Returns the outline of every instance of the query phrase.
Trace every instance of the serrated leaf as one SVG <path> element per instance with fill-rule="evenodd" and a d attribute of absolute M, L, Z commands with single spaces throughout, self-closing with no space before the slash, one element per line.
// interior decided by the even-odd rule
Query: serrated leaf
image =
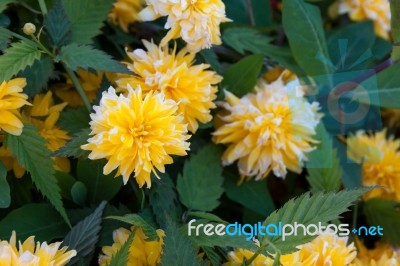
<path fill-rule="evenodd" d="M 5 10 L 8 4 L 13 2 L 15 0 L 0 0 L 0 13 Z"/>
<path fill-rule="evenodd" d="M 87 191 L 87 198 L 90 203 L 97 204 L 103 200 L 110 200 L 117 194 L 121 187 L 123 183 L 121 177 L 115 177 L 115 172 L 108 175 L 103 175 L 103 169 L 106 162 L 103 160 L 87 160 L 79 160 L 77 166 L 77 179 L 85 184 Z"/>
<path fill-rule="evenodd" d="M 179 265 L 192 266 L 204 266 L 205 264 L 200 262 L 192 245 L 189 238 L 186 235 L 182 234 L 180 230 L 176 224 L 170 220 L 167 220 L 167 225 L 165 230 L 165 234 L 163 252 L 160 265 L 163 266 L 175 266 Z"/>
<path fill-rule="evenodd" d="M 5 167 L 1 161 L 0 164 L 0 208 L 7 208 L 10 206 L 11 202 L 10 189 L 9 185 L 7 181 L 7 171 Z"/>
<path fill-rule="evenodd" d="M 12 36 L 10 31 L 7 29 L 3 27 L 0 27 L 0 51 L 2 51 L 7 48 L 9 43 Z"/>
<path fill-rule="evenodd" d="M 82 145 L 86 144 L 89 137 L 90 129 L 86 128 L 75 134 L 74 134 L 73 138 L 62 147 L 58 150 L 53 153 L 53 156 L 58 157 L 73 157 L 78 159 L 79 158 L 87 158 L 88 153 L 90 152 L 81 149 Z"/>
<path fill-rule="evenodd" d="M 157 222 L 163 227 L 165 224 L 165 220 L 167 213 L 171 220 L 177 221 L 178 217 L 178 211 L 177 207 L 178 203 L 177 200 L 177 196 L 174 183 L 166 173 L 160 174 L 161 179 L 154 179 L 152 182 L 152 186 L 149 192 L 149 199 L 150 205 L 156 217 Z"/>
<path fill-rule="evenodd" d="M 63 0 L 64 7 L 66 11 L 68 17 L 71 23 L 72 33 L 72 41 L 78 43 L 83 44 L 87 44 L 92 42 L 92 38 L 101 33 L 100 29 L 104 21 L 111 10 L 114 1 L 104 0 Z"/>
<path fill-rule="evenodd" d="M 71 69 L 75 71 L 79 68 L 87 70 L 90 68 L 99 71 L 104 71 L 116 73 L 131 73 L 127 68 L 118 62 L 112 59 L 112 57 L 104 52 L 87 45 L 80 45 L 73 43 L 62 48 L 60 53 L 57 57 L 57 60 L 61 60 L 63 62 Z"/>
<path fill-rule="evenodd" d="M 209 144 L 201 149 L 186 162 L 183 169 L 183 173 L 178 176 L 177 184 L 177 188 L 181 202 L 190 210 L 211 211 L 219 206 L 219 199 L 223 192 L 222 182 L 223 184 L 222 169 L 220 161 L 221 150 L 217 146 Z"/>
<path fill-rule="evenodd" d="M 6 134 L 5 137 L 4 143 L 10 150 L 13 156 L 16 157 L 20 165 L 24 167 L 29 173 L 38 190 L 45 196 L 61 215 L 69 225 L 70 223 L 62 202 L 60 191 L 55 174 L 54 163 L 50 156 L 50 150 L 47 149 L 45 139 L 41 137 L 37 130 L 33 125 L 25 124 L 21 135 L 17 136 Z"/>
<path fill-rule="evenodd" d="M 107 246 L 111 246 L 113 243 L 113 231 L 119 228 L 123 227 L 127 228 L 128 226 L 126 223 L 109 219 L 103 219 L 99 240 L 97 244 L 98 247 Z M 122 205 L 121 204 L 118 208 L 112 205 L 108 204 L 105 209 L 103 213 L 103 218 L 105 217 L 112 216 L 121 216 L 127 214 L 131 212 L 126 206 Z"/>
<path fill-rule="evenodd" d="M 363 209 L 367 219 L 368 224 L 372 226 L 379 226 L 383 228 L 383 234 L 382 238 L 387 241 L 394 246 L 400 245 L 400 207 L 399 202 L 392 201 L 384 199 L 377 199 L 371 199 L 365 202 Z"/>
<path fill-rule="evenodd" d="M 320 223 L 324 224 L 338 218 L 340 214 L 346 212 L 351 205 L 365 192 L 369 189 L 358 189 L 354 190 L 341 191 L 337 193 L 331 192 L 326 193 L 318 192 L 312 195 L 310 193 L 306 193 L 296 198 L 290 200 L 280 209 L 271 214 L 264 222 L 263 225 L 272 224 L 278 225 L 279 221 L 283 224 L 293 224 L 296 222 L 299 224 L 307 225 Z M 297 236 L 289 236 L 283 241 L 281 236 L 265 236 L 259 235 L 260 242 L 263 243 L 271 242 L 283 254 L 290 253 L 296 251 L 296 247 L 302 244 L 309 242 L 316 237 L 305 234 L 302 232 L 298 232 Z M 272 254 L 275 252 L 268 244 L 267 249 Z"/>
<path fill-rule="evenodd" d="M 236 184 L 231 178 L 226 178 L 224 184 L 226 194 L 228 198 L 261 215 L 265 217 L 275 210 L 275 206 L 268 190 L 266 180 L 256 181 L 252 180 L 252 181 L 245 182 L 240 185 Z"/>
<path fill-rule="evenodd" d="M 115 266 L 128 265 L 128 259 L 130 250 L 135 234 L 135 230 L 133 230 L 130 234 L 127 240 L 121 247 L 114 256 L 112 256 L 109 266 Z"/>
<path fill-rule="evenodd" d="M 68 226 L 59 214 L 50 204 L 44 203 L 30 203 L 32 204 L 27 204 L 20 208 L 13 210 L 4 217 L 0 222 L 0 239 L 4 240 L 9 239 L 12 231 L 15 230 L 19 240 L 24 240 L 33 235 L 36 241 L 46 241 L 50 242 L 55 239 L 62 237 L 68 232 Z"/>
<path fill-rule="evenodd" d="M 128 214 L 124 216 L 109 216 L 105 218 L 110 219 L 112 219 L 124 222 L 133 225 L 140 227 L 141 227 L 145 235 L 147 236 L 146 241 L 151 241 L 158 240 L 159 238 L 155 229 L 146 222 L 140 215 L 136 214 Z"/>
<path fill-rule="evenodd" d="M 318 7 L 308 3 L 303 0 L 294 1 L 292 0 L 283 0 L 282 19 L 284 28 L 294 57 L 297 62 L 308 75 L 319 75 L 332 73 L 332 65 L 327 48 L 320 11 Z"/>
<path fill-rule="evenodd" d="M 331 137 L 329 136 L 322 123 L 321 122 L 317 129 L 317 134 L 314 138 L 319 141 L 319 142 L 315 150 L 311 152 L 308 156 L 308 160 L 306 164 L 308 174 L 306 178 L 310 185 L 313 192 L 324 191 L 326 192 L 331 191 L 339 191 L 341 184 L 342 172 L 339 159 L 337 157 L 337 153 L 336 149 L 333 149 L 333 143 Z"/>
<path fill-rule="evenodd" d="M 65 237 L 63 241 L 63 246 L 68 246 L 68 251 L 73 249 L 77 251 L 77 256 L 71 259 L 68 265 L 73 265 L 81 258 L 83 258 L 93 252 L 95 248 L 97 242 L 99 238 L 99 233 L 101 229 L 102 215 L 104 209 L 106 205 L 106 202 L 102 202 L 91 215 L 88 216 L 73 227 L 69 233 Z"/>
<path fill-rule="evenodd" d="M 54 6 L 44 18 L 44 24 L 45 28 L 49 34 L 53 45 L 57 47 L 60 47 L 69 43 L 72 39 L 71 24 L 68 18 L 65 10 L 61 1 L 62 0 L 58 0 Z"/>
<path fill-rule="evenodd" d="M 13 43 L 11 47 L 7 48 L 4 55 L 0 56 L 0 82 L 9 80 L 15 75 L 19 72 L 27 67 L 33 65 L 34 61 L 40 59 L 41 53 L 34 44 L 24 41 L 20 41 L 22 42 Z"/>
<path fill-rule="evenodd" d="M 47 56 L 35 61 L 32 66 L 27 67 L 22 71 L 17 76 L 26 78 L 27 85 L 24 89 L 24 93 L 26 93 L 30 98 L 37 94 L 43 91 L 47 86 L 49 80 L 53 73 L 54 69 L 54 65 L 51 59 Z"/>
<path fill-rule="evenodd" d="M 263 63 L 264 57 L 261 55 L 252 55 L 247 57 L 246 57 L 228 68 L 225 72 L 223 76 L 223 80 L 221 85 L 223 88 L 228 90 L 237 96 L 240 97 L 249 92 L 253 90 L 257 82 L 257 79 L 260 74 Z"/>
<path fill-rule="evenodd" d="M 271 38 L 261 34 L 260 32 L 255 29 L 251 28 L 228 28 L 223 32 L 222 37 L 224 43 L 228 45 L 234 49 L 238 52 L 244 54 L 246 50 L 255 54 L 261 54 L 268 57 L 277 62 L 286 68 L 298 74 L 303 74 L 302 70 L 299 68 L 294 60 L 290 50 L 285 47 L 281 47 L 270 44 Z"/>
<path fill-rule="evenodd" d="M 67 131 L 72 135 L 77 133 L 81 131 L 81 130 L 89 127 L 90 116 L 89 113 L 85 107 L 82 106 L 75 109 L 76 108 L 67 108 L 62 111 L 60 115 L 60 117 L 57 123 L 61 128 Z"/>

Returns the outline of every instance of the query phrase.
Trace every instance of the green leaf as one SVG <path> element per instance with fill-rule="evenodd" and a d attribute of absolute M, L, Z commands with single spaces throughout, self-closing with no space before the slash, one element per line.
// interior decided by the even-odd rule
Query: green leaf
<path fill-rule="evenodd" d="M 78 159 L 79 158 L 87 158 L 89 152 L 81 149 L 82 145 L 86 144 L 89 137 L 90 129 L 86 128 L 75 134 L 73 138 L 62 147 L 60 149 L 53 153 L 53 156 L 58 157 L 73 157 Z"/>
<path fill-rule="evenodd" d="M 102 202 L 96 209 L 93 213 L 88 216 L 73 227 L 70 232 L 66 235 L 63 241 L 63 245 L 68 247 L 69 251 L 73 249 L 77 251 L 77 256 L 71 259 L 69 265 L 72 265 L 80 259 L 91 254 L 94 250 L 97 242 L 99 238 L 99 233 L 101 229 L 102 217 L 103 211 L 106 205 L 106 202 Z"/>
<path fill-rule="evenodd" d="M 261 55 L 253 55 L 246 57 L 228 68 L 225 72 L 223 76 L 222 87 L 228 90 L 237 96 L 240 97 L 253 90 L 257 82 L 258 77 L 261 71 L 263 64 L 264 57 Z"/>
<path fill-rule="evenodd" d="M 366 21 L 364 22 L 351 24 L 342 28 L 331 35 L 328 39 L 328 48 L 332 61 L 337 69 L 341 70 L 341 71 L 355 68 L 356 67 L 365 67 L 364 61 L 370 61 L 373 57 L 371 48 L 374 44 L 377 38 L 374 32 L 374 26 L 372 21 Z"/>
<path fill-rule="evenodd" d="M 47 56 L 42 58 L 39 60 L 35 60 L 32 66 L 26 68 L 17 76 L 26 78 L 27 85 L 24 89 L 24 93 L 26 93 L 30 98 L 37 94 L 43 91 L 47 86 L 49 80 L 53 73 L 54 69 L 54 65 L 51 59 Z"/>
<path fill-rule="evenodd" d="M 178 219 L 178 205 L 177 196 L 174 184 L 167 173 L 160 174 L 161 179 L 153 179 L 151 188 L 149 192 L 149 199 L 150 205 L 156 217 L 157 222 L 162 226 L 166 225 L 165 224 L 165 220 L 167 215 L 176 222 Z"/>
<path fill-rule="evenodd" d="M 123 222 L 109 219 L 103 219 L 99 240 L 97 244 L 98 247 L 107 246 L 111 246 L 113 243 L 113 231 L 117 230 L 119 228 L 123 227 L 127 227 L 127 224 Z M 105 209 L 103 213 L 103 218 L 105 217 L 112 216 L 121 216 L 127 214 L 131 212 L 126 206 L 122 205 L 121 204 L 118 208 L 112 205 L 108 204 Z"/>
<path fill-rule="evenodd" d="M 367 219 L 368 224 L 372 226 L 379 226 L 383 228 L 383 234 L 382 238 L 387 241 L 394 246 L 400 245 L 400 208 L 399 202 L 392 201 L 384 199 L 377 199 L 371 199 L 365 202 L 363 209 Z"/>
<path fill-rule="evenodd" d="M 124 216 L 109 216 L 105 218 L 110 219 L 112 219 L 124 222 L 133 225 L 140 227 L 141 227 L 145 235 L 147 236 L 146 241 L 151 241 L 158 240 L 159 238 L 155 229 L 146 222 L 140 215 L 136 214 L 128 214 Z"/>
<path fill-rule="evenodd" d="M 222 182 L 223 184 L 222 169 L 220 161 L 221 150 L 216 146 L 210 144 L 199 150 L 197 154 L 193 155 L 186 162 L 183 169 L 183 174 L 178 176 L 177 184 L 177 188 L 181 202 L 190 210 L 211 211 L 220 205 L 219 199 L 223 192 Z"/>
<path fill-rule="evenodd" d="M 221 259 L 217 252 L 213 249 L 209 247 L 202 247 L 202 249 L 204 252 L 208 260 L 209 259 L 210 261 L 212 266 L 217 266 L 221 265 Z"/>
<path fill-rule="evenodd" d="M 86 186 L 87 190 L 87 198 L 90 203 L 96 204 L 104 200 L 110 200 L 117 194 L 120 189 L 122 185 L 122 178 L 115 178 L 115 172 L 108 175 L 103 175 L 103 168 L 105 164 L 104 160 L 78 160 L 77 169 L 77 179 L 82 182 Z"/>
<path fill-rule="evenodd" d="M 400 2 L 395 0 L 391 0 L 390 2 L 391 16 L 391 35 L 393 39 L 394 44 L 391 58 L 395 61 L 399 60 L 400 58 L 400 46 L 399 48 L 400 42 Z"/>
<path fill-rule="evenodd" d="M 0 82 L 9 80 L 15 75 L 19 72 L 27 67 L 33 65 L 34 61 L 40 59 L 41 53 L 33 43 L 22 41 L 21 42 L 13 43 L 11 47 L 7 48 L 4 55 L 0 56 Z"/>
<path fill-rule="evenodd" d="M 1 161 L 0 164 L 0 208 L 7 208 L 10 206 L 11 202 L 10 189 L 9 185 L 7 181 L 7 171 L 5 167 Z"/>
<path fill-rule="evenodd" d="M 84 106 L 82 106 L 75 109 L 73 108 L 67 108 L 62 111 L 64 112 L 61 112 L 60 117 L 57 123 L 61 128 L 67 131 L 72 135 L 77 133 L 81 131 L 81 130 L 89 127 L 90 118 L 89 114 L 87 110 Z"/>
<path fill-rule="evenodd" d="M 8 134 L 5 135 L 5 144 L 10 150 L 13 156 L 16 157 L 20 165 L 24 167 L 29 173 L 38 190 L 45 196 L 65 220 L 70 225 L 69 219 L 63 206 L 61 199 L 60 189 L 57 183 L 53 161 L 50 156 L 50 152 L 47 148 L 45 139 L 41 137 L 37 130 L 33 125 L 25 124 L 21 136 L 16 136 Z"/>
<path fill-rule="evenodd" d="M 32 203 L 11 211 L 7 216 L 0 221 L 0 239 L 4 240 L 9 238 L 13 230 L 16 231 L 17 237 L 20 240 L 24 240 L 31 236 L 35 236 L 35 241 L 51 241 L 63 237 L 68 231 L 68 227 L 64 220 L 54 208 L 50 204 L 44 203 Z"/>
<path fill-rule="evenodd" d="M 14 2 L 14 0 L 0 0 L 0 13 L 5 10 L 8 4 Z"/>
<path fill-rule="evenodd" d="M 254 18 L 254 21 L 257 26 L 269 26 L 272 22 L 272 10 L 269 1 L 261 0 L 253 0 L 247 2 L 251 3 L 251 11 Z M 246 1 L 240 0 L 231 0 L 229 1 L 224 1 L 226 8 L 227 17 L 233 20 L 235 23 L 250 24 L 250 19 L 246 11 Z"/>
<path fill-rule="evenodd" d="M 200 262 L 192 245 L 189 238 L 185 234 L 181 233 L 181 231 L 175 223 L 170 220 L 167 220 L 167 225 L 165 231 L 164 245 L 160 266 L 175 266 L 179 265 L 192 266 L 205 266 L 205 264 Z"/>
<path fill-rule="evenodd" d="M 55 177 L 56 175 L 57 182 L 59 186 L 61 191 L 60 192 L 63 199 L 65 199 L 72 200 L 71 195 L 71 190 L 73 185 L 75 184 L 76 180 L 74 177 L 67 173 L 60 171 L 56 171 Z"/>
<path fill-rule="evenodd" d="M 190 216 L 198 217 L 199 218 L 208 220 L 223 223 L 227 223 L 227 222 L 223 220 L 215 214 L 198 211 L 190 211 L 186 213 Z"/>
<path fill-rule="evenodd" d="M 252 28 L 227 28 L 223 33 L 222 38 L 225 43 L 240 53 L 244 54 L 246 50 L 255 54 L 261 54 L 268 57 L 284 66 L 286 68 L 298 74 L 302 74 L 301 69 L 297 65 L 297 64 L 294 60 L 290 50 L 284 47 L 280 47 L 270 44 L 271 38 L 261 34 L 256 30 Z"/>
<path fill-rule="evenodd" d="M 309 75 L 319 75 L 332 73 L 332 66 L 326 44 L 322 21 L 319 8 L 310 4 L 306 3 L 302 0 L 292 1 L 294 0 L 283 0 L 282 19 L 285 32 L 288 38 L 291 50 L 295 59 L 305 72 Z"/>
<path fill-rule="evenodd" d="M 349 206 L 350 206 L 368 189 L 359 189 L 357 190 L 347 190 L 336 193 L 332 192 L 326 193 L 318 192 L 312 195 L 310 193 L 306 193 L 299 197 L 290 200 L 280 209 L 271 214 L 264 222 L 263 225 L 273 224 L 278 225 L 279 221 L 283 224 L 292 224 L 296 223 L 306 225 L 314 224 L 318 225 L 319 222 L 323 224 L 338 218 L 339 215 L 347 211 Z M 282 255 L 296 251 L 296 247 L 312 240 L 315 236 L 304 234 L 301 229 L 296 236 L 289 236 L 283 241 L 281 236 L 265 236 L 259 235 L 260 242 L 264 244 L 268 243 L 268 241 L 275 245 L 281 252 Z M 274 253 L 274 251 L 268 244 L 267 248 L 269 252 Z"/>
<path fill-rule="evenodd" d="M 323 191 L 327 192 L 332 191 L 338 191 L 341 185 L 342 171 L 339 160 L 337 157 L 337 153 L 336 149 L 333 149 L 333 143 L 331 138 L 321 122 L 317 128 L 317 134 L 315 138 L 319 142 L 315 150 L 311 152 L 308 156 L 308 160 L 306 166 L 308 171 L 307 180 L 309 183 L 313 192 Z"/>
<path fill-rule="evenodd" d="M 208 65 L 209 64 L 218 74 L 220 74 L 222 73 L 222 68 L 220 63 L 218 60 L 217 54 L 211 49 L 205 49 L 201 51 L 200 54 L 204 59 Z"/>
<path fill-rule="evenodd" d="M 74 183 L 71 189 L 71 197 L 74 203 L 75 203 L 82 206 L 85 202 L 87 197 L 87 189 L 84 183 L 78 181 Z"/>
<path fill-rule="evenodd" d="M 56 59 L 60 60 L 66 64 L 69 68 L 75 71 L 79 68 L 87 70 L 90 68 L 99 71 L 105 71 L 117 73 L 131 73 L 127 68 L 118 62 L 112 59 L 112 57 L 104 52 L 87 45 L 80 45 L 73 43 L 62 48 L 60 53 Z"/>
<path fill-rule="evenodd" d="M 69 43 L 70 43 L 72 36 L 71 28 L 71 24 L 68 18 L 65 10 L 61 1 L 62 0 L 58 0 L 54 6 L 44 18 L 44 24 L 45 28 L 49 34 L 53 45 L 57 47 L 60 47 Z"/>
<path fill-rule="evenodd" d="M 128 259 L 130 250 L 135 234 L 135 230 L 133 230 L 130 234 L 126 242 L 125 242 L 114 256 L 112 256 L 109 266 L 115 266 L 128 265 Z"/>
<path fill-rule="evenodd" d="M 83 44 L 87 44 L 92 42 L 92 38 L 101 33 L 100 29 L 104 21 L 111 10 L 114 1 L 104 0 L 63 0 L 64 7 L 66 11 L 68 17 L 71 23 L 72 33 L 72 41 L 78 43 Z"/>
<path fill-rule="evenodd" d="M 7 29 L 3 27 L 0 27 L 0 51 L 1 51 L 5 50 L 8 46 L 9 43 L 12 36 L 10 31 Z"/>
<path fill-rule="evenodd" d="M 275 210 L 275 206 L 268 190 L 266 179 L 265 180 L 257 181 L 251 180 L 253 181 L 244 182 L 240 185 L 238 185 L 230 178 L 225 178 L 225 186 L 226 194 L 228 198 L 261 215 L 265 217 Z"/>

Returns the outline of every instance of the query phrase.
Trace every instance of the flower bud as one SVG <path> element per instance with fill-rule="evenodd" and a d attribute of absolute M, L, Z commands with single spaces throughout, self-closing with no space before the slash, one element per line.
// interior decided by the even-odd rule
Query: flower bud
<path fill-rule="evenodd" d="M 35 33 L 36 31 L 36 26 L 34 24 L 30 23 L 26 23 L 23 28 L 23 32 L 27 35 L 31 35 Z"/>

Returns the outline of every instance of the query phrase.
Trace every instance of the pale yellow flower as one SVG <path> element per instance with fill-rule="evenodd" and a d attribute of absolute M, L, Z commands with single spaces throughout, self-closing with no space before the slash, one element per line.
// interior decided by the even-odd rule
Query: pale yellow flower
<path fill-rule="evenodd" d="M 374 249 L 367 249 L 360 240 L 356 239 L 356 245 L 358 250 L 357 257 L 354 262 L 353 266 L 400 266 L 400 253 L 394 250 L 386 243 L 380 242 L 376 243 Z"/>
<path fill-rule="evenodd" d="M 400 159 L 400 140 L 396 140 L 392 137 L 386 138 L 386 130 L 382 130 L 382 131 L 369 135 L 362 131 L 358 131 L 355 135 L 350 135 L 347 139 L 347 144 L 348 148 L 347 153 L 349 158 L 358 163 L 362 163 L 362 182 L 363 186 L 382 186 L 382 188 L 376 188 L 364 194 L 364 198 L 368 199 L 377 197 L 400 201 L 400 167 L 399 163 Z"/>
<path fill-rule="evenodd" d="M 264 178 L 272 171 L 278 177 L 285 177 L 288 169 L 297 173 L 301 172 L 304 161 L 307 159 L 306 154 L 313 149 L 315 129 L 320 120 L 321 116 L 318 112 L 319 106 L 317 102 L 309 103 L 303 96 L 303 92 L 297 80 L 285 85 L 281 77 L 269 85 L 262 79 L 260 79 L 254 93 L 249 93 L 240 99 L 226 90 L 226 102 L 222 105 L 229 113 L 221 117 L 222 124 L 213 134 L 214 142 L 229 145 L 222 157 L 223 165 L 229 165 L 238 159 L 238 168 L 242 177 L 251 177 L 255 176 L 257 180 Z"/>
<path fill-rule="evenodd" d="M 289 83 L 289 82 L 294 80 L 297 79 L 297 76 L 292 72 L 288 70 L 281 67 L 282 66 L 277 66 L 274 68 L 269 70 L 262 76 L 264 80 L 268 83 L 272 83 L 278 79 L 282 76 L 282 79 L 285 84 Z"/>
<path fill-rule="evenodd" d="M 9 81 L 8 82 L 4 81 L 0 84 L 0 129 L 10 134 L 19 136 L 22 132 L 23 126 L 19 109 L 25 105 L 30 105 L 27 101 L 28 96 L 23 93 L 23 89 L 26 85 L 26 80 L 23 78 L 17 78 Z"/>
<path fill-rule="evenodd" d="M 67 103 L 55 104 L 52 97 L 52 93 L 53 92 L 49 91 L 45 94 L 41 94 L 35 95 L 33 102 L 33 106 L 28 108 L 23 114 L 26 121 L 31 123 L 38 129 L 41 136 L 47 141 L 47 145 L 46 145 L 49 150 L 54 152 L 64 146 L 70 138 L 68 132 L 58 127 L 56 124 L 60 116 L 60 112 L 66 107 Z M 70 172 L 70 163 L 68 158 L 59 158 L 54 158 L 56 165 L 56 169 L 66 172 Z"/>
<path fill-rule="evenodd" d="M 117 0 L 114 4 L 111 12 L 108 17 L 110 21 L 114 24 L 119 26 L 123 31 L 128 32 L 129 30 L 129 25 L 139 20 L 138 15 L 141 10 L 142 10 L 143 6 L 143 0 Z"/>
<path fill-rule="evenodd" d="M 162 41 L 161 45 L 164 46 L 171 40 L 181 37 L 188 45 L 190 52 L 197 52 L 206 48 L 210 48 L 212 44 L 221 45 L 220 30 L 219 26 L 223 22 L 231 21 L 225 17 L 225 4 L 220 0 L 182 0 L 178 1 L 174 0 L 145 0 L 148 6 L 138 14 L 143 21 L 151 21 L 164 16 L 168 16 L 165 26 L 169 31 Z"/>
<path fill-rule="evenodd" d="M 249 260 L 254 254 L 255 253 L 249 250 L 242 249 L 238 248 L 240 249 L 235 249 L 235 250 L 228 253 L 228 262 L 224 263 L 223 266 L 242 266 L 245 259 Z M 254 260 L 250 265 L 253 266 L 272 266 L 274 262 L 272 259 L 260 254 Z"/>
<path fill-rule="evenodd" d="M 205 123 L 211 121 L 212 117 L 209 110 L 216 107 L 213 101 L 216 97 L 217 87 L 216 85 L 222 80 L 222 76 L 217 75 L 214 71 L 208 70 L 209 65 L 205 64 L 194 65 L 195 54 L 188 53 L 186 49 L 181 50 L 177 55 L 174 50 L 169 50 L 168 47 L 160 47 L 144 40 L 143 42 L 148 52 L 138 49 L 128 54 L 133 63 L 128 63 L 128 68 L 137 75 L 125 76 L 115 82 L 122 88 L 126 88 L 129 83 L 132 86 L 140 85 L 144 93 L 151 91 L 162 91 L 167 99 L 173 99 L 178 105 L 178 109 L 184 118 L 184 122 L 188 124 L 188 129 L 194 133 L 198 127 L 198 121 Z"/>
<path fill-rule="evenodd" d="M 118 167 L 117 176 L 122 175 L 125 185 L 134 171 L 136 181 L 141 188 L 146 182 L 147 187 L 151 187 L 151 172 L 157 175 L 156 171 L 165 172 L 165 164 L 170 164 L 174 161 L 170 155 L 184 156 L 189 148 L 187 128 L 181 115 L 176 114 L 178 107 L 173 100 L 165 99 L 164 94 L 159 92 L 150 92 L 143 97 L 141 88 L 137 87 L 134 91 L 129 85 L 127 95 L 117 95 L 114 88 L 110 87 L 108 91 L 103 93 L 99 106 L 94 107 L 95 113 L 91 114 L 91 133 L 92 137 L 88 140 L 88 144 L 82 146 L 82 149 L 91 151 L 89 158 L 93 160 L 97 159 L 106 158 L 108 161 L 103 170 L 104 174 L 109 174 Z"/>
<path fill-rule="evenodd" d="M 355 21 L 372 20 L 374 23 L 375 31 L 377 35 L 385 39 L 390 39 L 391 19 L 390 4 L 389 0 L 341 0 L 338 6 L 339 10 L 338 13 L 341 14 L 348 13 L 350 18 Z"/>
<path fill-rule="evenodd" d="M 134 238 L 129 250 L 128 262 L 126 266 L 154 266 L 159 263 L 162 252 L 163 241 L 164 235 L 164 231 L 160 229 L 157 230 L 157 234 L 160 240 L 156 241 L 146 241 L 146 236 L 140 227 L 136 228 Z M 111 259 L 118 251 L 121 247 L 128 239 L 132 231 L 128 230 L 124 228 L 119 228 L 113 232 L 113 237 L 114 243 L 110 246 L 104 246 L 102 249 L 103 254 L 99 255 L 99 265 L 104 266 L 108 265 L 111 261 Z M 131 228 L 134 230 L 134 227 Z"/>
<path fill-rule="evenodd" d="M 19 242 L 17 247 L 15 231 L 13 231 L 9 242 L 5 241 L 0 241 L 0 265 L 9 266 L 50 266 L 64 266 L 78 253 L 74 250 L 67 251 L 68 247 L 61 247 L 62 242 L 58 242 L 50 244 L 37 242 L 35 246 L 34 236 L 28 237 L 23 243 Z"/>
<path fill-rule="evenodd" d="M 324 232 L 309 243 L 300 246 L 298 251 L 293 253 L 281 256 L 281 264 L 285 266 L 345 266 L 350 265 L 357 255 L 356 249 L 353 243 L 347 245 L 348 237 L 339 237 L 329 232 Z"/>

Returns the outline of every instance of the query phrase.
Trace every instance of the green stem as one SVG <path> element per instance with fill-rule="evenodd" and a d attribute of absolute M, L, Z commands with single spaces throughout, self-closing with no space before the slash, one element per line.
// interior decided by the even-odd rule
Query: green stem
<path fill-rule="evenodd" d="M 51 57 L 53 58 L 54 56 L 54 54 L 49 51 L 40 41 L 37 37 L 32 34 L 33 35 L 30 35 L 34 41 L 39 47 L 40 48 L 41 48 L 43 52 L 47 54 Z"/>
<path fill-rule="evenodd" d="M 91 111 L 91 106 L 90 102 L 81 85 L 77 77 L 73 71 L 68 67 L 64 64 L 63 64 L 65 68 L 67 73 L 71 79 L 76 89 L 83 101 L 90 114 Z"/>
<path fill-rule="evenodd" d="M 48 12 L 46 5 L 44 0 L 38 0 L 39 4 L 41 10 L 43 15 L 46 15 Z"/>

